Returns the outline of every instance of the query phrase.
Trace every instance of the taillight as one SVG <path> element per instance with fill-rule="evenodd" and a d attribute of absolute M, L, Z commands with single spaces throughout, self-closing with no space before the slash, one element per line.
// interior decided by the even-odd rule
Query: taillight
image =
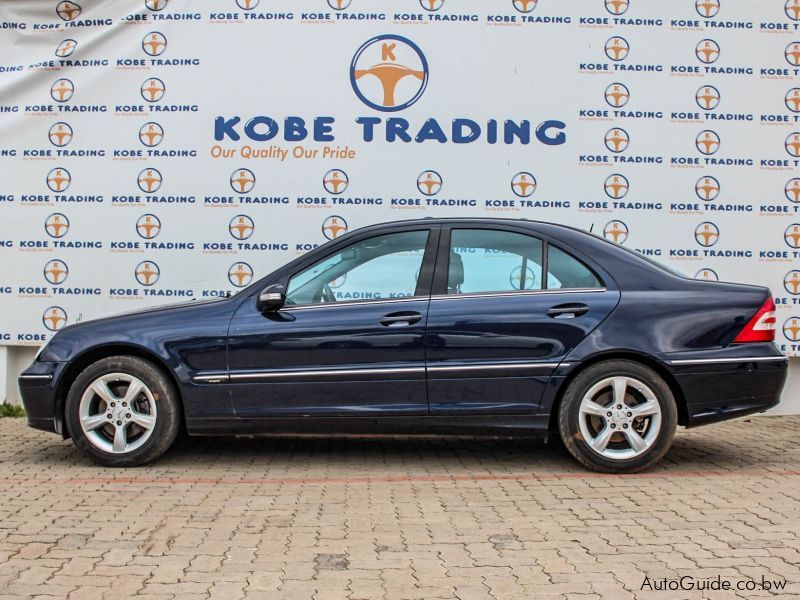
<path fill-rule="evenodd" d="M 733 343 L 772 342 L 775 338 L 776 319 L 775 304 L 771 295 L 735 338 Z"/>

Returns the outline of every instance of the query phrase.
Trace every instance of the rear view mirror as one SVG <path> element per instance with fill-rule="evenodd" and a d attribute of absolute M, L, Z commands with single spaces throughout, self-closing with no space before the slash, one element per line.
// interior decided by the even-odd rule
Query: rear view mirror
<path fill-rule="evenodd" d="M 285 305 L 286 299 L 286 291 L 284 285 L 276 284 L 267 287 L 260 292 L 257 301 L 257 307 L 260 312 L 275 311 L 279 310 Z"/>

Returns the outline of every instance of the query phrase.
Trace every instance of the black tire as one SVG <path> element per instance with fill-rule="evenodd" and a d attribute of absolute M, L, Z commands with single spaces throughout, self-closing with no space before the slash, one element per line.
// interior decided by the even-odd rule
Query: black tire
<path fill-rule="evenodd" d="M 559 432 L 565 446 L 576 460 L 589 469 L 605 473 L 633 473 L 646 469 L 659 461 L 670 448 L 677 425 L 677 409 L 675 400 L 669 385 L 654 371 L 643 364 L 628 360 L 609 360 L 592 365 L 578 375 L 569 384 L 563 395 L 558 414 L 558 422 Z M 627 377 L 638 380 L 652 391 L 661 409 L 661 421 L 651 445 L 640 454 L 630 458 L 609 458 L 593 449 L 585 439 L 580 426 L 580 408 L 582 400 L 592 387 L 605 379 L 616 376 Z M 622 434 L 621 430 L 616 430 L 618 435 L 614 444 L 630 445 Z M 610 428 L 610 419 L 605 424 Z M 648 421 L 639 421 L 640 426 Z"/>
<path fill-rule="evenodd" d="M 159 367 L 144 359 L 130 356 L 113 356 L 93 363 L 78 375 L 69 390 L 65 407 L 65 419 L 68 431 L 74 443 L 81 452 L 96 462 L 107 467 L 131 467 L 143 465 L 156 459 L 169 449 L 181 429 L 182 415 L 177 393 L 171 380 Z M 89 438 L 81 425 L 80 410 L 81 399 L 92 383 L 102 376 L 117 373 L 128 375 L 136 378 L 147 386 L 156 404 L 155 423 L 149 436 L 136 448 L 128 452 L 106 452 Z M 110 436 L 115 424 L 110 422 L 97 428 L 97 436 Z M 145 430 L 132 422 L 135 436 L 144 434 Z M 148 401 L 143 395 L 138 402 L 146 402 L 145 406 L 149 407 Z M 107 407 L 97 410 L 112 410 Z"/>

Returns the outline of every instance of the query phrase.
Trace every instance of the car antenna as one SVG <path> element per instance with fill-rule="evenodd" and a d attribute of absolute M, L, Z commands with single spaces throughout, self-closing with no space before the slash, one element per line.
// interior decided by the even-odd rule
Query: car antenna
<path fill-rule="evenodd" d="M 595 223 L 592 223 L 589 230 L 589 233 L 592 233 L 593 232 L 594 224 Z"/>

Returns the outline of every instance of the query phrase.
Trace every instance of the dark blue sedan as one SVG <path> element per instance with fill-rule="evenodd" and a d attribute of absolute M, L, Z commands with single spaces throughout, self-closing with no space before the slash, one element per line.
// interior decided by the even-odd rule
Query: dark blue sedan
<path fill-rule="evenodd" d="M 72 325 L 57 333 L 19 380 L 30 426 L 70 437 L 81 451 L 104 466 L 135 466 L 151 461 L 167 450 L 183 428 L 191 435 L 290 433 L 425 433 L 509 435 L 557 432 L 575 458 L 587 467 L 606 472 L 632 472 L 651 466 L 668 451 L 677 425 L 690 427 L 763 411 L 778 404 L 789 362 L 774 347 L 775 312 L 768 288 L 688 279 L 619 246 L 585 232 L 555 224 L 497 219 L 426 219 L 373 226 L 349 233 L 295 260 L 230 298 L 172 306 Z"/>

